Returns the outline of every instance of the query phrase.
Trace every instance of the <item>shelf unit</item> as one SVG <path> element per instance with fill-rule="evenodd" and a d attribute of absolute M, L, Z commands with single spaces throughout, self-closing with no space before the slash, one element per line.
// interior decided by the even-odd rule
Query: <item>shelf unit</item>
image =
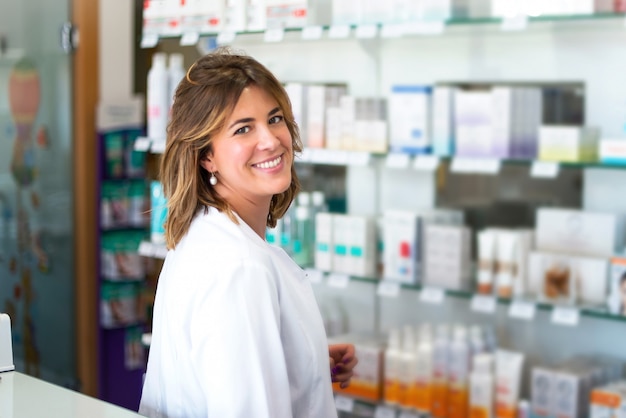
<path fill-rule="evenodd" d="M 264 62 L 282 81 L 322 82 L 354 79 L 350 91 L 363 96 L 382 96 L 394 82 L 427 84 L 445 80 L 514 80 L 527 79 L 541 81 L 548 79 L 585 80 L 590 71 L 611 72 L 614 88 L 601 82 L 605 75 L 596 75 L 589 83 L 588 120 L 603 126 L 613 126 L 612 137 L 617 131 L 615 120 L 619 117 L 626 125 L 626 105 L 621 117 L 615 109 L 617 99 L 626 103 L 626 88 L 618 84 L 626 65 L 626 60 L 614 58 L 605 63 L 603 59 L 610 55 L 615 57 L 626 36 L 626 15 L 621 13 L 589 15 L 549 16 L 503 19 L 491 18 L 450 20 L 445 22 L 419 22 L 411 28 L 391 25 L 328 26 L 231 33 L 207 33 L 161 37 L 170 47 L 180 38 L 180 45 L 189 45 L 191 39 L 197 42 L 201 54 L 218 41 L 226 41 Z M 523 339 L 529 340 L 522 350 L 530 349 L 528 366 L 540 360 L 559 359 L 582 352 L 623 356 L 620 350 L 611 346 L 614 336 L 623 333 L 626 318 L 596 308 L 556 306 L 535 301 L 477 297 L 473 292 L 444 290 L 414 285 L 384 283 L 377 278 L 353 277 L 326 272 L 310 272 L 317 296 L 323 298 L 339 298 L 358 310 L 354 317 L 369 309 L 374 313 L 366 318 L 352 318 L 357 332 L 372 326 L 370 319 L 374 315 L 375 328 L 383 330 L 398 320 L 398 312 L 403 311 L 402 320 L 422 319 L 420 314 L 434 306 L 450 307 L 454 320 L 468 320 L 463 315 L 484 318 L 509 332 L 505 342 L 513 345 Z M 326 165 L 347 167 L 347 190 L 360 182 L 371 183 L 377 200 L 382 194 L 381 190 L 396 178 L 377 179 L 381 169 L 388 171 L 401 170 L 403 174 L 420 176 L 417 188 L 434 181 L 434 174 L 443 163 L 460 173 L 497 176 L 503 166 L 527 167 L 531 177 L 550 178 L 558 176 L 560 169 L 609 171 L 616 179 L 609 187 L 619 187 L 626 174 L 623 166 L 598 162 L 577 163 L 506 159 L 476 159 L 451 156 L 377 154 L 329 149 L 305 149 L 296 163 L 304 165 Z M 144 241 L 139 251 L 148 256 L 163 257 L 163 249 Z M 162 152 L 162 147 L 153 148 L 150 139 L 142 138 L 137 149 L 157 153 Z M 360 211 L 360 200 L 351 196 L 347 208 Z M 598 69 L 586 61 L 588 57 L 605 66 Z M 626 198 L 614 203 L 626 212 Z M 355 401 L 372 410 L 380 407 L 366 402 Z M 531 52 L 536 46 L 539 50 L 536 63 Z M 302 62 L 294 62 L 293 54 L 302 54 Z M 571 29 L 581 29 L 580 36 L 574 36 Z M 391 416 L 403 415 L 399 409 L 394 409 Z M 359 295 L 347 295 L 354 290 Z"/>

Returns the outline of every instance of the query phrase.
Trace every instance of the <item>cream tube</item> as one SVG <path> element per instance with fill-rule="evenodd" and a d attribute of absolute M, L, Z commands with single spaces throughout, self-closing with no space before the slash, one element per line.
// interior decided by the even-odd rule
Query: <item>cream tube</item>
<path fill-rule="evenodd" d="M 524 355 L 521 353 L 504 350 L 496 350 L 496 418 L 515 418 L 517 413 L 517 407 L 519 400 L 521 378 Z"/>
<path fill-rule="evenodd" d="M 486 230 L 477 233 L 478 249 L 478 285 L 477 291 L 481 294 L 493 294 L 493 287 L 495 264 L 495 250 L 496 232 Z"/>
<path fill-rule="evenodd" d="M 496 276 L 497 282 L 497 296 L 504 298 L 511 298 L 513 291 L 513 280 L 516 274 L 517 265 L 516 264 L 517 259 L 516 254 L 518 242 L 517 235 L 512 232 L 499 232 L 497 240 L 497 272 Z"/>

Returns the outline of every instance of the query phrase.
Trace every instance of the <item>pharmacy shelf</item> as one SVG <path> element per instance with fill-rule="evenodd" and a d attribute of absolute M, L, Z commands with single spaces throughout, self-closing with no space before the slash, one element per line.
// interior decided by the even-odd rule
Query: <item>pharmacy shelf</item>
<path fill-rule="evenodd" d="M 266 42 L 281 42 L 285 33 L 290 32 L 301 33 L 302 40 L 312 40 L 321 39 L 326 33 L 326 38 L 332 39 L 361 38 L 374 38 L 378 36 L 382 38 L 397 38 L 410 36 L 431 35 L 437 35 L 445 33 L 446 27 L 499 26 L 502 31 L 519 31 L 526 30 L 532 23 L 557 23 L 583 21 L 614 20 L 625 17 L 625 13 L 598 13 L 594 14 L 556 15 L 524 16 L 518 16 L 501 18 L 489 17 L 467 18 L 456 18 L 445 20 L 430 20 L 418 21 L 407 24 L 388 24 L 326 25 L 289 28 L 282 28 L 252 31 L 231 31 L 225 30 L 220 32 L 192 33 L 188 32 L 182 33 L 170 32 L 166 34 L 143 34 L 142 47 L 154 47 L 160 39 L 175 38 L 181 38 L 181 45 L 191 45 L 196 43 L 201 36 L 217 37 L 219 43 L 232 43 L 237 37 L 252 35 L 263 35 Z"/>
<path fill-rule="evenodd" d="M 551 322 L 559 325 L 576 326 L 582 317 L 596 318 L 626 323 L 626 316 L 613 314 L 603 307 L 556 305 L 529 299 L 511 299 L 479 294 L 469 290 L 453 290 L 414 284 L 409 284 L 375 278 L 361 277 L 329 272 L 324 272 L 311 268 L 306 268 L 307 275 L 312 283 L 324 285 L 338 289 L 347 289 L 351 282 L 368 283 L 377 287 L 377 295 L 382 298 L 397 298 L 402 290 L 408 290 L 418 292 L 418 300 L 422 303 L 430 304 L 434 306 L 443 305 L 448 298 L 459 300 L 467 300 L 473 312 L 488 314 L 495 314 L 499 306 L 508 309 L 509 318 L 533 321 L 538 310 L 549 314 Z"/>
<path fill-rule="evenodd" d="M 399 296 L 401 290 L 409 290 L 419 292 L 419 302 L 431 304 L 434 306 L 443 304 L 447 298 L 462 300 L 468 300 L 472 311 L 488 314 L 495 314 L 498 306 L 508 307 L 508 317 L 525 320 L 533 320 L 537 311 L 547 312 L 551 317 L 552 322 L 563 325 L 576 325 L 582 317 L 596 318 L 617 321 L 626 323 L 626 316 L 613 314 L 603 307 L 591 307 L 562 305 L 557 305 L 526 299 L 510 299 L 478 294 L 469 290 L 453 290 L 427 286 L 419 284 L 410 284 L 376 278 L 353 276 L 347 274 L 321 271 L 313 268 L 304 267 L 310 281 L 315 284 L 324 284 L 337 289 L 343 289 L 348 288 L 350 282 L 368 283 L 377 286 L 378 297 L 395 298 Z M 156 244 L 149 241 L 142 241 L 138 249 L 139 255 L 160 259 L 164 259 L 167 253 L 167 247 L 163 244 Z"/>
<path fill-rule="evenodd" d="M 546 178 L 552 178 L 557 176 L 561 168 L 589 168 L 626 169 L 626 160 L 623 164 L 596 162 L 571 162 L 491 158 L 486 158 L 455 156 L 439 156 L 430 154 L 386 153 L 373 153 L 365 151 L 354 151 L 319 148 L 304 148 L 301 154 L 296 157 L 296 163 L 303 164 L 343 166 L 371 166 L 374 161 L 382 160 L 385 167 L 396 169 L 414 169 L 420 171 L 435 171 L 443 163 L 449 163 L 452 173 L 468 174 L 498 175 L 502 165 L 525 165 L 529 166 L 531 177 Z M 160 154 L 165 150 L 164 141 L 155 141 L 145 137 L 138 137 L 133 148 L 138 151 Z"/>

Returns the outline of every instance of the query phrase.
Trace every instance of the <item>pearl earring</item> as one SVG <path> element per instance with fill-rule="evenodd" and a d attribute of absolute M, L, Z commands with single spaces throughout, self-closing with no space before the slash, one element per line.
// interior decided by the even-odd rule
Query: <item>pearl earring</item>
<path fill-rule="evenodd" d="M 209 183 L 213 186 L 215 186 L 218 182 L 217 178 L 214 173 L 209 173 L 211 174 L 209 179 Z"/>

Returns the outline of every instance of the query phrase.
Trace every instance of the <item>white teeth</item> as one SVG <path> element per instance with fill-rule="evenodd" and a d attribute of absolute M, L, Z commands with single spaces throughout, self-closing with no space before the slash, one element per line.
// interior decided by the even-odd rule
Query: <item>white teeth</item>
<path fill-rule="evenodd" d="M 281 162 L 282 158 L 281 156 L 280 156 L 275 159 L 271 161 L 258 164 L 256 166 L 263 169 L 267 169 L 275 167 Z"/>

